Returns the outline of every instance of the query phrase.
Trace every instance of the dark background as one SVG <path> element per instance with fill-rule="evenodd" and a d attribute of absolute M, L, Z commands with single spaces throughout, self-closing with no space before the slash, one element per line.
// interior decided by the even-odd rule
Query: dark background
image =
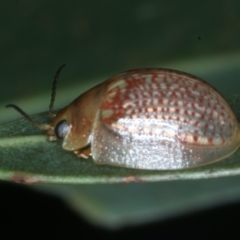
<path fill-rule="evenodd" d="M 51 239 L 61 238 L 70 239 L 89 239 L 93 238 L 116 239 L 215 239 L 219 237 L 231 239 L 237 239 L 239 233 L 238 222 L 239 224 L 240 203 L 235 203 L 207 210 L 169 219 L 162 221 L 135 227 L 127 227 L 119 230 L 111 231 L 100 228 L 88 223 L 80 216 L 75 213 L 62 201 L 55 197 L 39 193 L 23 186 L 7 183 L 0 185 L 1 197 L 0 203 L 1 221 L 1 239 L 11 239 L 21 237 L 28 239 L 38 238 Z"/>
<path fill-rule="evenodd" d="M 185 59 L 192 60 L 240 52 L 240 2 L 236 0 L 202 1 L 179 0 L 181 1 L 133 0 L 72 1 L 27 0 L 17 1 L 0 1 L 0 27 L 1 31 L 0 44 L 0 66 L 1 72 L 0 105 L 2 109 L 8 102 L 16 102 L 26 99 L 30 106 L 22 106 L 32 113 L 43 111 L 49 100 L 44 99 L 39 104 L 39 108 L 32 103 L 36 97 L 50 91 L 51 81 L 57 68 L 63 63 L 67 63 L 67 68 L 63 74 L 61 82 L 61 88 L 77 87 L 81 88 L 81 84 L 91 84 L 90 80 L 114 74 L 132 68 L 164 66 L 171 67 L 171 62 L 180 62 Z M 240 207 L 238 203 L 196 213 L 147 225 L 110 232 L 88 224 L 56 197 L 51 197 L 21 186 L 2 182 L 0 186 L 0 204 L 1 222 L 0 235 L 3 239 L 22 236 L 34 238 L 38 236 L 45 237 L 62 237 L 85 239 L 91 236 L 120 237 L 135 237 L 149 239 L 160 237 L 164 239 L 174 238 L 195 239 L 211 239 L 217 235 L 230 236 L 238 230 L 234 225 L 240 213 Z M 201 65 L 202 70 L 210 66 Z M 29 229 L 33 229 L 34 235 L 30 233 Z M 73 96 L 68 96 L 69 100 L 73 100 Z M 190 68 L 186 67 L 189 72 L 193 73 Z M 3 109 L 0 114 L 5 116 Z"/>
<path fill-rule="evenodd" d="M 154 0 L 128 0 L 75 1 L 71 0 L 67 1 L 46 0 L 36 1 L 27 0 L 17 1 L 13 0 L 0 2 L 0 22 L 1 32 L 0 45 L 1 53 L 0 57 L 1 75 L 0 102 L 3 103 L 23 98 L 33 99 L 43 92 L 50 92 L 51 82 L 57 68 L 63 63 L 68 64 L 62 76 L 60 89 L 73 86 L 81 88 L 82 84 L 96 78 L 102 81 L 102 77 L 109 76 L 128 69 L 147 67 L 167 66 L 172 69 L 175 61 L 180 63 L 185 60 L 196 62 L 200 59 L 238 52 L 240 47 L 240 3 L 236 0 L 205 1 L 175 0 L 160 1 Z M 187 66 L 183 69 L 195 75 L 195 70 Z M 201 65 L 202 73 L 210 66 Z M 47 109 L 45 104 L 42 109 Z M 75 96 L 71 96 L 70 101 Z"/>

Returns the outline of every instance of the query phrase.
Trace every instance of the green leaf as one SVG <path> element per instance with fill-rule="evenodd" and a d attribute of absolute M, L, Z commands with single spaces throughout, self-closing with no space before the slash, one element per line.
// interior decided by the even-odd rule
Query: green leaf
<path fill-rule="evenodd" d="M 163 221 L 171 217 L 175 217 L 184 214 L 212 207 L 216 207 L 220 205 L 235 202 L 240 199 L 240 175 L 233 177 L 228 177 L 208 179 L 193 180 L 169 181 L 153 182 L 145 184 L 134 183 L 126 184 L 98 184 L 64 185 L 33 185 L 35 189 L 42 190 L 50 194 L 56 194 L 67 200 L 73 209 L 86 217 L 88 221 L 106 228 L 119 228 L 125 226 L 142 224 L 154 220 Z"/>
<path fill-rule="evenodd" d="M 45 133 L 37 129 L 25 119 L 20 119 L 1 125 L 0 132 L 0 179 L 23 183 L 63 183 L 59 185 L 53 184 L 45 184 L 33 185 L 35 189 L 58 195 L 65 199 L 75 210 L 86 217 L 89 221 L 106 228 L 117 228 L 128 225 L 134 225 L 181 214 L 188 212 L 238 200 L 240 196 L 239 184 L 240 176 L 220 178 L 215 177 L 240 175 L 240 154 L 239 150 L 228 158 L 222 161 L 202 167 L 178 171 L 147 171 L 130 169 L 100 165 L 96 165 L 91 159 L 79 159 L 73 153 L 62 150 L 61 141 L 53 142 L 47 141 Z M 228 99 L 235 113 L 239 116 L 240 97 L 236 95 Z M 46 113 L 31 116 L 36 120 L 42 123 L 49 121 Z M 112 185 L 100 183 L 119 183 L 138 182 L 142 184 L 135 183 Z M 182 180 L 180 181 L 167 181 L 169 180 Z M 67 185 L 64 183 L 72 183 Z M 87 185 L 81 183 L 88 183 Z"/>
<path fill-rule="evenodd" d="M 104 165 L 98 165 L 94 163 L 92 159 L 85 159 L 77 158 L 72 152 L 68 152 L 62 149 L 61 145 L 61 141 L 53 142 L 47 141 L 45 133 L 37 129 L 33 126 L 25 119 L 21 119 L 1 125 L 0 136 L 0 179 L 26 183 L 35 183 L 39 182 L 44 183 L 107 183 L 130 182 L 145 182 L 188 179 L 197 179 L 239 175 L 240 173 L 240 151 L 238 151 L 226 159 L 219 162 L 201 167 L 186 170 L 170 171 L 156 171 L 129 169 Z M 228 99 L 235 112 L 239 115 L 238 107 L 240 102 L 239 96 L 235 95 Z M 47 113 L 41 113 L 32 117 L 39 122 L 48 122 Z"/>

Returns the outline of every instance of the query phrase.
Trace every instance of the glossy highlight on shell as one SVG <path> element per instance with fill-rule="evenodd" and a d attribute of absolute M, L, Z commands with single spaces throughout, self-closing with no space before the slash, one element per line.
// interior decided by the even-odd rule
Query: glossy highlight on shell
<path fill-rule="evenodd" d="M 111 165 L 130 168 L 160 170 L 172 170 L 196 167 L 214 162 L 225 158 L 237 150 L 240 144 L 240 133 L 237 118 L 222 96 L 211 86 L 204 81 L 192 75 L 180 71 L 159 68 L 151 69 L 137 69 L 121 73 L 111 78 L 82 94 L 69 105 L 57 113 L 50 124 L 44 125 L 50 140 L 55 140 L 63 137 L 63 148 L 73 152 L 78 156 L 88 158 L 91 154 L 95 163 Z"/>

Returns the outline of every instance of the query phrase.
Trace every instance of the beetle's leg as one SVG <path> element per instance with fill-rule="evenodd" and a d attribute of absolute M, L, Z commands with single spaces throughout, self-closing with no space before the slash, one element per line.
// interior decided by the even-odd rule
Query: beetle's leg
<path fill-rule="evenodd" d="M 87 158 L 85 159 L 89 158 L 90 154 L 91 156 L 91 146 L 90 145 L 86 147 L 75 151 L 74 152 L 78 157 Z"/>

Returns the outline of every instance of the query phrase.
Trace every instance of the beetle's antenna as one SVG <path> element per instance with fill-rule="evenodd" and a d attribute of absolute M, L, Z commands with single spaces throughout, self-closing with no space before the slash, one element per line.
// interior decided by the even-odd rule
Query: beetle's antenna
<path fill-rule="evenodd" d="M 53 107 L 55 99 L 56 93 L 56 91 L 57 81 L 61 71 L 66 65 L 67 64 L 62 64 L 64 65 L 61 65 L 57 71 L 56 76 L 55 74 L 54 80 L 52 86 L 51 101 L 50 100 L 49 111 L 49 115 L 50 117 L 54 117 L 56 115 L 53 112 Z"/>
<path fill-rule="evenodd" d="M 32 119 L 31 117 L 20 108 L 17 106 L 13 104 L 9 104 L 5 106 L 8 108 L 9 107 L 15 108 L 14 109 L 18 112 L 29 121 L 35 126 L 39 129 L 42 130 L 47 130 L 49 129 L 49 125 L 47 124 L 40 124 Z"/>

